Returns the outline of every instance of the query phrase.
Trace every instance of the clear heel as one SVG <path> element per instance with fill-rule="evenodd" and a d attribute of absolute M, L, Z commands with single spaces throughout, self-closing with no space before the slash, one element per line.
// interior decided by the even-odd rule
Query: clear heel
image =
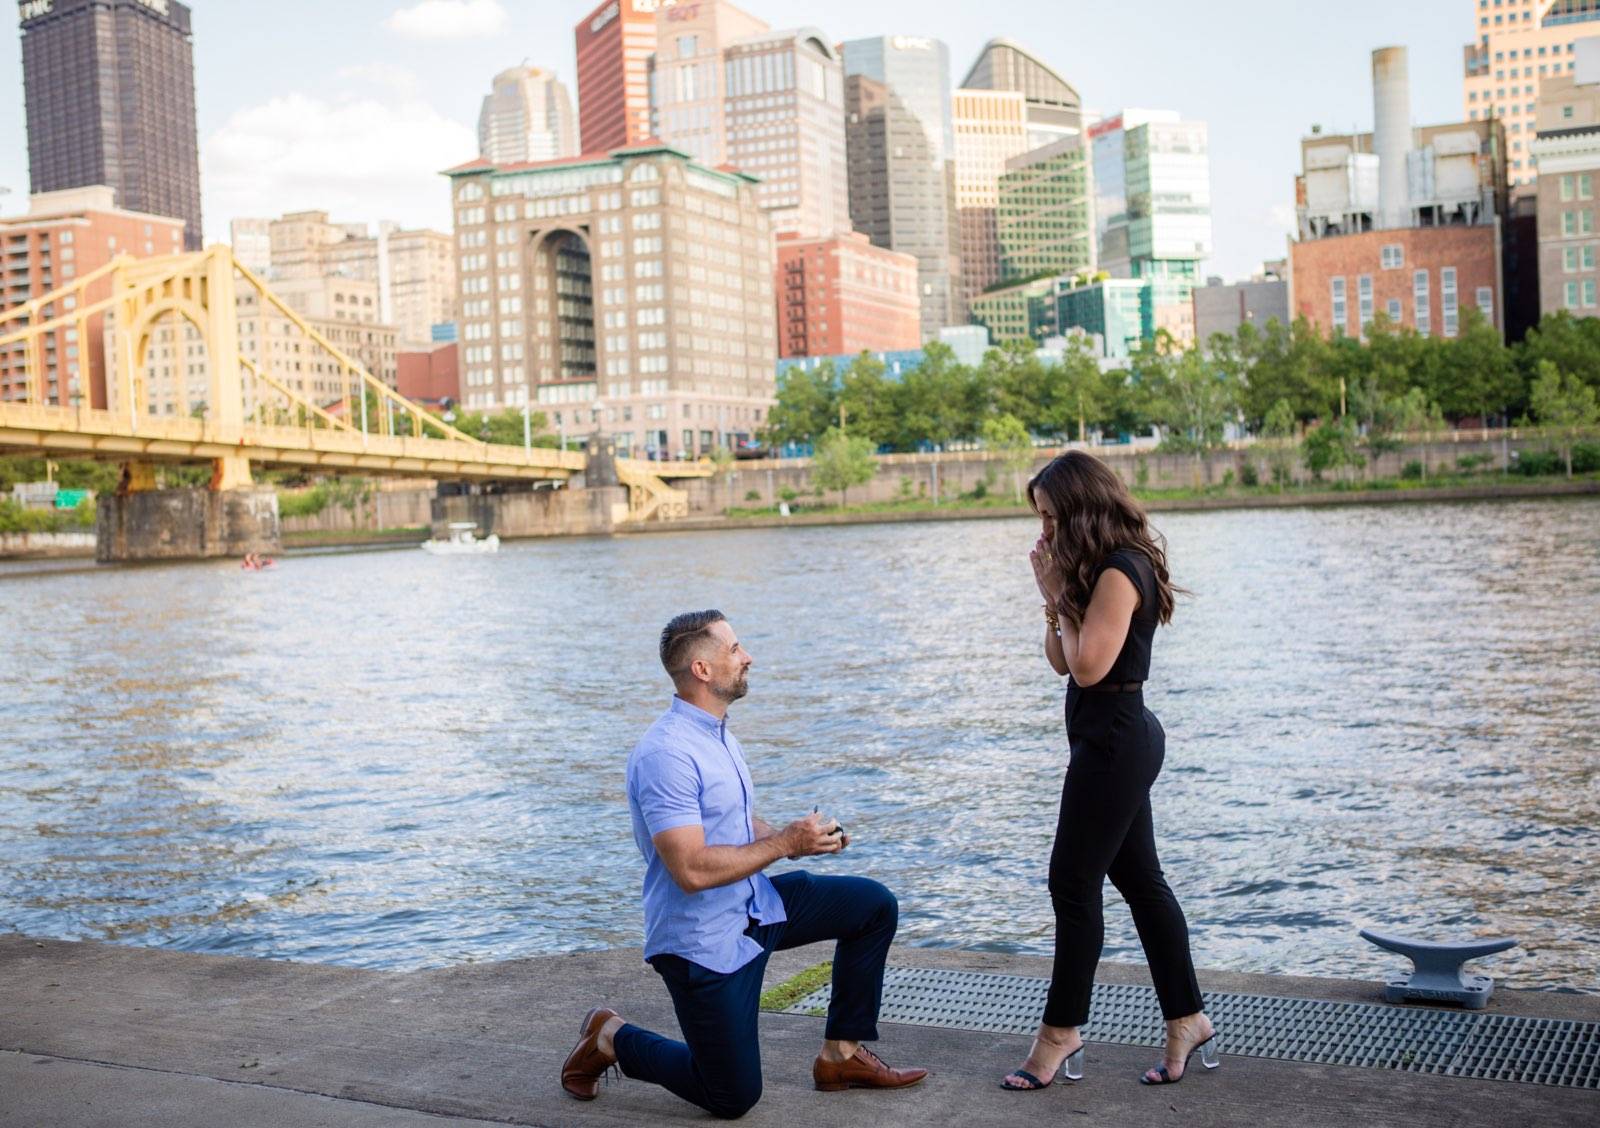
<path fill-rule="evenodd" d="M 1219 1051 L 1220 1043 L 1217 1035 L 1213 1034 L 1207 1041 L 1197 1048 L 1200 1053 L 1202 1064 L 1207 1070 L 1217 1069 L 1220 1065 Z"/>
<path fill-rule="evenodd" d="M 1081 1043 L 1078 1048 L 1068 1055 L 1062 1066 L 1062 1076 L 1069 1081 L 1077 1081 L 1083 1078 L 1085 1050 Z"/>

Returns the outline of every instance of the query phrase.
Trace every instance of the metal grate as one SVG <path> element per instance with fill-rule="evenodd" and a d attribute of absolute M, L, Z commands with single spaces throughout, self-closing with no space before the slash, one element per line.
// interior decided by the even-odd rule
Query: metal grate
<path fill-rule="evenodd" d="M 1227 993 L 1207 993 L 1207 1010 L 1217 1026 L 1223 1054 L 1600 1090 L 1600 1023 L 1522 1017 L 1502 1014 Z M 880 1019 L 886 1022 L 1026 1035 L 1034 1033 L 1045 1003 L 1047 979 L 936 969 L 891 967 L 886 970 Z M 1092 994 L 1093 1016 L 1083 1032 L 1090 1042 L 1160 1046 L 1163 1019 L 1152 987 L 1097 984 Z M 831 991 L 826 986 L 793 1004 L 785 1014 L 825 1013 Z"/>

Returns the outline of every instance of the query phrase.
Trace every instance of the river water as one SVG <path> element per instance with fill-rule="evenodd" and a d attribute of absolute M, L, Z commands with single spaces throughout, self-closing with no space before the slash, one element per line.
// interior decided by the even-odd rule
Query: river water
<path fill-rule="evenodd" d="M 1044 877 L 1066 756 L 1059 683 L 1042 660 L 1040 615 L 1025 554 L 1037 530 L 1030 520 L 989 520 L 513 543 L 491 558 L 434 558 L 415 550 L 298 557 L 258 575 L 226 562 L 0 578 L 0 931 L 398 969 L 640 943 L 639 860 L 631 840 L 621 771 L 628 750 L 671 693 L 653 652 L 660 624 L 682 608 L 722 607 L 754 656 L 750 693 L 730 714 L 753 766 L 760 813 L 777 824 L 818 804 L 851 829 L 852 850 L 814 868 L 877 876 L 901 896 L 901 939 L 912 944 L 1049 953 L 1053 934 Z M 1165 869 L 1186 910 L 1200 967 L 1370 978 L 1404 962 L 1357 939 L 1360 925 L 1439 937 L 1509 934 L 1523 946 L 1483 965 L 1512 986 L 1596 990 L 1600 917 L 1600 501 L 1578 500 L 1160 515 L 1177 581 L 1195 593 L 1157 636 L 1148 700 L 1168 731 L 1168 759 L 1153 800 Z M 1107 958 L 1141 958 L 1125 906 L 1107 886 Z"/>

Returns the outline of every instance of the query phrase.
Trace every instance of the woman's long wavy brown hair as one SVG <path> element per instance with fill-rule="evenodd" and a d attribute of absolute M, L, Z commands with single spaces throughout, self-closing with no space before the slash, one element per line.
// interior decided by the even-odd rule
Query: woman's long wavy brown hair
<path fill-rule="evenodd" d="M 1050 498 L 1058 515 L 1051 552 L 1066 581 L 1059 612 L 1075 626 L 1081 626 L 1101 563 L 1118 549 L 1137 549 L 1151 562 L 1157 583 L 1159 623 L 1170 623 L 1178 590 L 1171 583 L 1166 560 L 1165 538 L 1151 531 L 1145 512 L 1117 475 L 1100 460 L 1082 451 L 1068 451 L 1055 458 L 1028 483 L 1028 501 L 1037 514 L 1036 489 Z"/>

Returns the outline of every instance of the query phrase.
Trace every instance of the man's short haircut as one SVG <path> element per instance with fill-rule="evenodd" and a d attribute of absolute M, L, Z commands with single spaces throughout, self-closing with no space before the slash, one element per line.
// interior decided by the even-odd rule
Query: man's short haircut
<path fill-rule="evenodd" d="M 688 671 L 695 645 L 708 637 L 710 628 L 717 622 L 725 621 L 725 616 L 718 609 L 681 613 L 673 618 L 662 631 L 660 639 L 660 659 L 666 671 L 675 681 Z"/>

